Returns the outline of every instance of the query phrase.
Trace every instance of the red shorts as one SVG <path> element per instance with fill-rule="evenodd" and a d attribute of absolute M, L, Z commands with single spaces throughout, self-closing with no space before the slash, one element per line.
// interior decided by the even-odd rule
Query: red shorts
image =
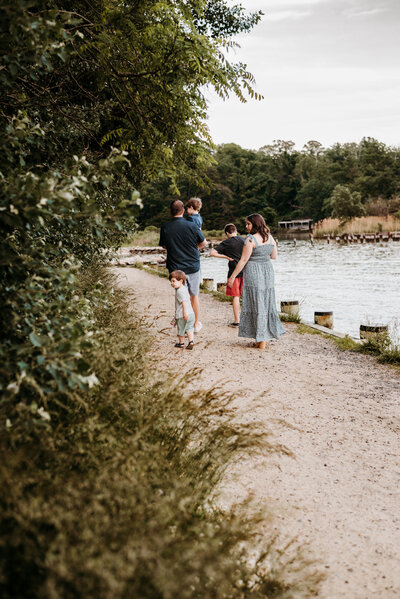
<path fill-rule="evenodd" d="M 243 281 L 243 277 L 238 277 L 240 278 L 235 278 L 232 287 L 227 286 L 226 291 L 226 295 L 229 296 L 238 297 L 242 297 Z"/>

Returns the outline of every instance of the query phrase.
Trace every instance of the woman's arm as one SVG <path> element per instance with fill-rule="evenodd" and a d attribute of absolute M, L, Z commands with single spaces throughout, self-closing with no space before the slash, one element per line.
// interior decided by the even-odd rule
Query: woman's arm
<path fill-rule="evenodd" d="M 254 248 L 253 242 L 249 237 L 246 241 L 242 251 L 242 256 L 232 274 L 227 281 L 227 286 L 232 287 L 234 280 L 238 274 L 242 271 L 244 267 L 247 263 L 251 255 Z"/>
<path fill-rule="evenodd" d="M 271 236 L 270 235 L 271 239 L 272 244 L 273 242 L 274 248 L 270 255 L 270 259 L 275 260 L 277 257 L 277 245 L 273 237 Z"/>

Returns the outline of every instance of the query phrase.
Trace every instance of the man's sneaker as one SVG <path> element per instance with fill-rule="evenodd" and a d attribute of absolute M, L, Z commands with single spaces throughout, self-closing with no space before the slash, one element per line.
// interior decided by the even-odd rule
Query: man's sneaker
<path fill-rule="evenodd" d="M 199 330 L 201 330 L 203 326 L 201 322 L 199 322 L 197 326 L 194 327 L 194 332 L 197 333 L 201 331 Z"/>
<path fill-rule="evenodd" d="M 237 328 L 239 327 L 239 323 L 238 323 L 232 322 L 234 323 L 230 323 L 228 326 L 233 328 Z"/>

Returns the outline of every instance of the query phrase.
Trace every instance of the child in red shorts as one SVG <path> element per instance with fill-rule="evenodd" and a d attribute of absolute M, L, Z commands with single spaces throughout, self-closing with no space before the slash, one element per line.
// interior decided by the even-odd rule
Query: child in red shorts
<path fill-rule="evenodd" d="M 238 236 L 235 224 L 227 224 L 224 229 L 227 238 L 210 251 L 210 256 L 213 257 L 226 259 L 229 261 L 227 278 L 229 278 L 241 257 L 245 239 Z M 233 297 L 232 302 L 234 321 L 228 325 L 235 328 L 239 327 L 240 313 L 240 297 L 242 297 L 243 279 L 243 270 L 236 278 L 232 287 L 227 287 L 226 295 Z"/>

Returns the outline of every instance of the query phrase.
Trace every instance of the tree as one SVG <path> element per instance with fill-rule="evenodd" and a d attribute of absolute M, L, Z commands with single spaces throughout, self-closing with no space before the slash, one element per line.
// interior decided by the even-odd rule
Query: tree
<path fill-rule="evenodd" d="M 326 208 L 331 210 L 331 217 L 340 219 L 340 224 L 342 225 L 352 220 L 353 218 L 363 216 L 365 213 L 365 209 L 361 202 L 361 194 L 358 192 L 351 192 L 349 188 L 343 185 L 336 185 L 330 198 L 326 202 Z"/>
<path fill-rule="evenodd" d="M 229 7 L 221 0 L 216 4 L 200 0 L 195 3 L 182 0 L 127 2 L 108 0 L 5 0 L 0 6 L 0 133 L 0 259 L 3 267 L 0 282 L 2 344 L 1 348 L 0 387 L 5 395 L 1 425 L 11 421 L 13 431 L 19 419 L 35 420 L 31 405 L 39 406 L 61 397 L 93 380 L 89 365 L 80 358 L 82 348 L 90 342 L 91 313 L 98 299 L 81 304 L 76 291 L 75 275 L 83 265 L 102 258 L 110 248 L 116 247 L 133 227 L 141 202 L 136 190 L 143 182 L 163 177 L 174 185 L 180 172 L 199 178 L 210 162 L 211 139 L 205 123 L 207 108 L 204 90 L 211 85 L 222 98 L 234 92 L 243 102 L 246 94 L 253 96 L 252 77 L 243 63 L 232 64 L 227 57 L 231 32 L 246 31 L 260 19 L 259 12 L 247 17 L 240 7 Z M 218 5 L 219 27 L 213 26 L 213 9 Z"/>

